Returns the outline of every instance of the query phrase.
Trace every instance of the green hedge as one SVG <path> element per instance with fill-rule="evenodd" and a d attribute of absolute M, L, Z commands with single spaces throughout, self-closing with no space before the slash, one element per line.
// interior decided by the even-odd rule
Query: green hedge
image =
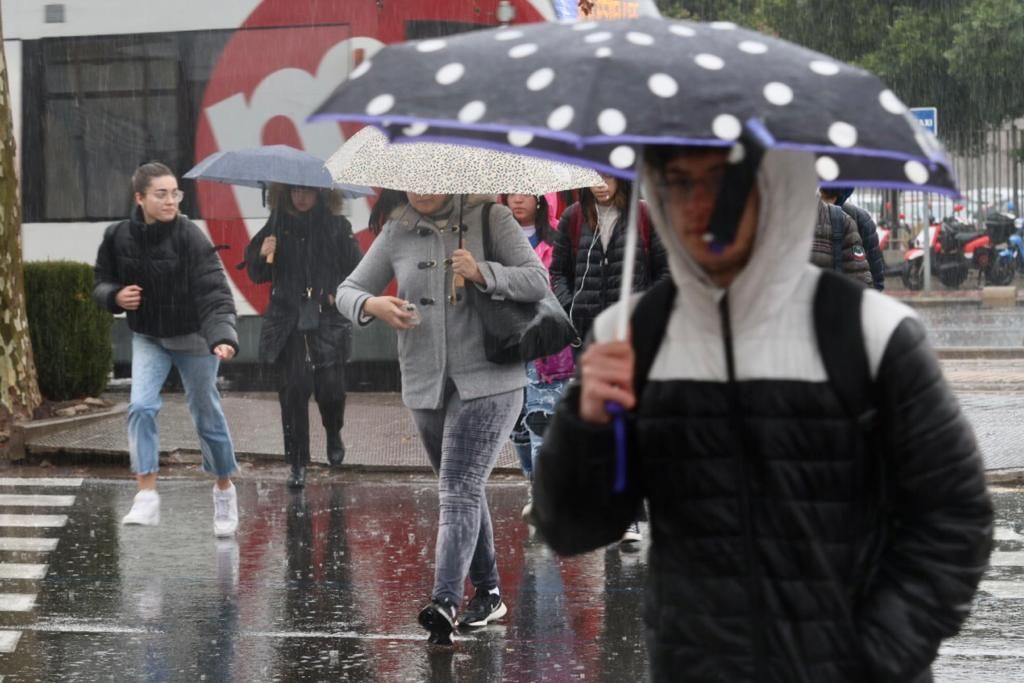
<path fill-rule="evenodd" d="M 68 261 L 28 262 L 24 266 L 27 314 L 41 393 L 50 400 L 65 400 L 98 395 L 105 387 L 112 367 L 111 314 L 95 305 L 92 300 L 93 268 L 86 264 Z"/>

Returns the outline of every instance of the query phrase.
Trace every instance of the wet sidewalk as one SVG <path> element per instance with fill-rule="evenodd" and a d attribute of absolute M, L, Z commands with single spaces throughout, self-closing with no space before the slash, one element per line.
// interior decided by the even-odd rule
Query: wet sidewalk
<path fill-rule="evenodd" d="M 1017 446 L 1024 441 L 1024 422 L 1014 417 L 1024 413 L 1024 359 L 947 359 L 942 365 L 978 435 L 988 470 L 1009 475 L 1024 470 L 1024 452 Z M 347 451 L 344 469 L 423 472 L 429 468 L 412 420 L 398 393 L 349 393 L 343 437 Z M 240 462 L 267 463 L 284 461 L 278 402 L 274 393 L 230 393 L 225 393 L 223 403 Z M 29 434 L 25 445 L 30 455 L 59 464 L 66 458 L 86 459 L 92 455 L 127 459 L 128 443 L 123 410 L 101 419 L 78 423 L 69 420 L 65 426 L 45 433 Z M 165 462 L 198 462 L 199 445 L 182 394 L 165 394 L 160 419 L 161 450 Z M 313 462 L 326 464 L 324 435 L 315 406 L 311 403 L 311 449 Z M 501 473 L 518 473 L 518 461 L 510 446 L 504 446 L 495 471 Z"/>

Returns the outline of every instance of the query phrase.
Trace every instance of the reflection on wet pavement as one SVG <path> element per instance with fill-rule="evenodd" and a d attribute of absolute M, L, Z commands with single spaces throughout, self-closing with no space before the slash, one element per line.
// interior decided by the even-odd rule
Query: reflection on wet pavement
<path fill-rule="evenodd" d="M 459 636 L 454 649 L 429 650 L 415 616 L 431 589 L 436 514 L 435 484 L 426 478 L 394 484 L 361 482 L 314 485 L 297 494 L 276 483 L 238 482 L 243 525 L 236 541 L 212 538 L 209 484 L 193 482 L 162 483 L 162 516 L 159 528 L 121 527 L 117 523 L 134 494 L 128 483 L 85 482 L 62 530 L 45 579 L 36 581 L 39 595 L 33 612 L 0 613 L 1 627 L 23 633 L 13 653 L 0 660 L 4 682 L 48 680 L 369 681 L 479 681 L 642 680 L 647 669 L 640 617 L 645 554 L 623 552 L 615 547 L 583 557 L 560 560 L 535 539 L 518 516 L 527 491 L 521 482 L 492 484 L 489 489 L 507 615 L 500 623 Z"/>
<path fill-rule="evenodd" d="M 2 683 L 29 681 L 482 681 L 640 681 L 647 677 L 641 613 L 646 552 L 624 552 L 616 546 L 581 557 L 560 560 L 533 536 L 518 516 L 527 492 L 521 480 L 500 478 L 489 486 L 503 596 L 510 611 L 499 623 L 457 637 L 455 648 L 430 649 L 415 617 L 431 588 L 437 499 L 432 479 L 397 477 L 313 483 L 303 492 L 292 493 L 279 482 L 238 481 L 242 523 L 237 539 L 217 540 L 212 536 L 209 482 L 162 481 L 162 519 L 159 528 L 121 527 L 118 522 L 135 493 L 128 482 L 87 480 L 76 490 L 72 507 L 46 508 L 43 497 L 0 509 L 0 564 L 43 566 L 43 578 L 0 578 L 0 646 L 12 651 L 0 656 Z M 1022 680 L 1024 659 L 1018 645 L 1024 638 L 1024 493 L 1005 489 L 997 493 L 996 551 L 963 634 L 945 643 L 935 669 L 938 683 Z M 53 493 L 1 481 L 2 493 Z"/>

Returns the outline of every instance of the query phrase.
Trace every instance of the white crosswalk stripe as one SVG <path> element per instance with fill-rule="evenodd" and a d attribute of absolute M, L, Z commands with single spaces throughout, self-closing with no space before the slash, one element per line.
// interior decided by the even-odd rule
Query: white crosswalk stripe
<path fill-rule="evenodd" d="M 32 580 L 45 578 L 47 570 L 47 564 L 11 563 L 0 562 L 0 579 L 25 579 Z"/>
<path fill-rule="evenodd" d="M 49 552 L 55 549 L 58 543 L 58 539 L 54 538 L 18 537 L 0 537 L 0 551 L 31 552 Z"/>
<path fill-rule="evenodd" d="M 12 593 L 0 593 L 0 612 L 5 611 L 29 611 L 34 608 L 36 595 L 32 594 Z"/>
<path fill-rule="evenodd" d="M 0 505 L 9 506 L 46 507 L 69 507 L 73 505 L 76 497 L 72 495 L 16 494 L 0 494 Z"/>
<path fill-rule="evenodd" d="M 0 528 L 6 527 L 37 528 L 41 528 L 45 527 L 49 528 L 65 526 L 68 520 L 67 515 L 0 514 Z"/>
<path fill-rule="evenodd" d="M 5 487 L 36 487 L 59 488 L 77 488 L 82 486 L 83 478 L 24 478 L 0 477 L 0 486 Z"/>
<path fill-rule="evenodd" d="M 10 653 L 14 651 L 21 636 L 21 631 L 2 630 L 4 631 L 0 631 L 0 653 Z"/>
<path fill-rule="evenodd" d="M 0 488 L 8 492 L 0 493 L 0 534 L 11 533 L 9 529 L 29 529 L 40 536 L 0 535 L 0 553 L 49 553 L 57 549 L 58 539 L 46 536 L 47 530 L 63 528 L 68 522 L 68 515 L 42 514 L 19 514 L 11 509 L 24 508 L 71 508 L 75 503 L 76 495 L 24 492 L 26 487 L 35 491 L 54 489 L 58 491 L 82 487 L 83 478 L 26 478 L 0 477 Z M 12 581 L 23 580 L 38 581 L 45 578 L 48 570 L 48 564 L 0 561 L 0 581 Z M 30 613 L 36 608 L 36 592 L 2 592 L 0 596 L 0 613 Z M 0 630 L 0 654 L 15 652 L 21 637 L 21 630 Z M 10 583 L 3 585 L 8 591 L 19 584 Z M 13 559 L 25 559 L 14 555 Z M 0 674 L 0 683 L 4 680 Z"/>

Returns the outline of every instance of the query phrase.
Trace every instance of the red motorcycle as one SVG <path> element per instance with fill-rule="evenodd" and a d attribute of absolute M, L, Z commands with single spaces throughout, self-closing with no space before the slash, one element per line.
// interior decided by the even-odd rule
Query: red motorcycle
<path fill-rule="evenodd" d="M 995 248 L 998 244 L 1005 242 L 1009 235 L 995 234 L 989 229 L 980 231 L 954 217 L 948 217 L 938 224 L 932 224 L 915 239 L 914 246 L 905 252 L 902 278 L 904 285 L 910 290 L 921 290 L 924 284 L 924 236 L 927 232 L 931 257 L 931 271 L 946 287 L 957 288 L 967 279 L 970 269 L 977 269 L 979 287 L 983 276 L 986 284 L 995 285 L 1006 285 L 1013 281 L 1015 270 L 1013 259 Z"/>

